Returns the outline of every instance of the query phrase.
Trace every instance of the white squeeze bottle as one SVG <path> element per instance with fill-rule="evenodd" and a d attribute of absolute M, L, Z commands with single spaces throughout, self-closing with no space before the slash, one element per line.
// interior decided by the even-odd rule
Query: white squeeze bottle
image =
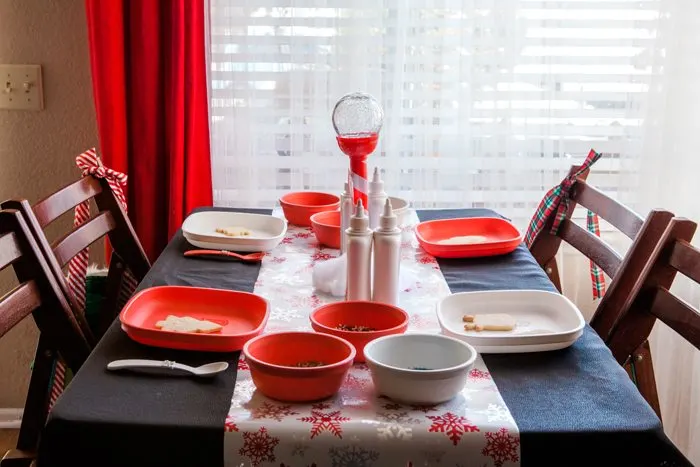
<path fill-rule="evenodd" d="M 398 305 L 399 299 L 399 285 L 401 250 L 401 231 L 398 227 L 398 220 L 393 211 L 390 200 L 386 199 L 380 219 L 379 226 L 373 233 L 374 263 L 373 288 L 373 301 L 393 305 Z"/>
<path fill-rule="evenodd" d="M 387 194 L 384 190 L 384 182 L 380 179 L 379 170 L 375 166 L 372 179 L 369 184 L 368 196 L 369 226 L 372 231 L 379 226 L 379 219 L 384 209 L 384 205 L 387 198 Z"/>
<path fill-rule="evenodd" d="M 340 252 L 341 254 L 346 252 L 346 247 L 347 241 L 345 233 L 350 225 L 350 219 L 353 213 L 352 210 L 353 206 L 354 190 L 351 173 L 348 169 L 348 178 L 344 185 L 344 190 L 340 198 L 341 202 L 340 206 L 341 216 L 340 235 L 341 233 Z"/>
<path fill-rule="evenodd" d="M 347 279 L 346 300 L 360 300 L 367 301 L 371 300 L 371 260 L 373 235 L 368 226 L 368 218 L 365 214 L 361 199 L 357 203 L 356 210 L 350 221 L 350 226 L 347 230 Z"/>

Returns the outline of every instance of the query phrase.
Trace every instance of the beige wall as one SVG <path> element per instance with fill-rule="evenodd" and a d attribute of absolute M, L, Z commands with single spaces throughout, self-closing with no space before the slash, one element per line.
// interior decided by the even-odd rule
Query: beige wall
<path fill-rule="evenodd" d="M 90 75 L 86 23 L 83 0 L 0 0 L 0 64 L 42 64 L 45 107 L 41 112 L 0 110 L 0 199 L 23 196 L 33 202 L 75 179 L 79 176 L 73 158 L 84 150 L 98 144 Z M 36 337 L 33 322 L 29 319 L 0 340 L 0 408 L 23 407 L 26 384 Z M 4 293 L 10 283 L 6 274 L 0 277 L 0 290 Z"/>

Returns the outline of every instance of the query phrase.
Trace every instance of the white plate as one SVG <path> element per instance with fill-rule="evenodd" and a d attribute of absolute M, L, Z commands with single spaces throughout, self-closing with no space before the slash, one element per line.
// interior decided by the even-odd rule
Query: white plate
<path fill-rule="evenodd" d="M 475 347 L 480 353 L 513 353 L 555 350 L 571 346 L 581 335 L 586 322 L 575 304 L 559 293 L 536 290 L 500 290 L 496 291 L 469 292 L 453 294 L 442 299 L 437 305 L 437 317 L 444 334 L 461 339 Z M 509 313 L 516 321 L 516 328 L 511 331 L 465 331 L 462 317 L 467 314 L 488 314 L 491 313 Z"/>
<path fill-rule="evenodd" d="M 228 250 L 243 252 L 266 251 L 272 250 L 281 242 L 287 230 L 287 224 L 285 220 L 275 216 L 259 214 L 218 211 L 203 211 L 191 215 L 183 222 L 182 229 L 184 237 L 194 246 L 207 249 Z M 252 235 L 244 237 L 229 237 L 216 232 L 216 228 L 231 227 L 235 226 L 242 227 L 251 231 Z"/>
<path fill-rule="evenodd" d="M 486 354 L 500 354 L 525 353 L 552 351 L 566 348 L 574 344 L 578 338 L 577 336 L 575 339 L 561 342 L 556 342 L 547 344 L 503 345 L 486 346 L 482 345 L 472 345 L 479 353 Z M 465 337 L 464 341 L 469 342 Z"/>

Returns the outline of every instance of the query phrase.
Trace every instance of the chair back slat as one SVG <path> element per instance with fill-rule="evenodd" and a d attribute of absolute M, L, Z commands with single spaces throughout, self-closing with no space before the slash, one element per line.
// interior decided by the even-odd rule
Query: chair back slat
<path fill-rule="evenodd" d="M 623 259 L 618 269 L 618 273 L 614 277 L 590 321 L 591 326 L 603 340 L 607 340 L 616 323 L 629 309 L 641 286 L 640 277 L 648 264 L 648 260 L 659 246 L 662 238 L 668 225 L 673 217 L 672 213 L 664 210 L 654 209 L 648 214 L 645 222 Z"/>
<path fill-rule="evenodd" d="M 89 329 L 83 316 L 74 316 L 66 298 L 62 293 L 31 233 L 19 212 L 12 210 L 1 210 L 0 215 L 0 237 L 15 238 L 15 247 L 21 255 L 11 264 L 20 286 L 5 297 L 11 303 L 18 304 L 21 297 L 27 298 L 27 303 L 32 304 L 31 293 L 34 288 L 39 289 L 40 305 L 30 310 L 40 330 L 55 347 L 60 347 L 62 336 L 73 336 L 72 345 L 62 349 L 63 356 L 72 368 L 78 368 L 93 348 L 83 331 L 83 327 Z"/>
<path fill-rule="evenodd" d="M 0 337 L 4 336 L 6 333 L 36 309 L 41 306 L 41 300 L 39 291 L 34 281 L 29 281 L 19 285 L 0 299 Z"/>
<path fill-rule="evenodd" d="M 67 186 L 38 202 L 33 208 L 36 217 L 40 226 L 44 228 L 56 219 L 79 204 L 94 197 L 102 192 L 102 187 L 98 180 L 92 177 L 84 177 L 79 180 Z M 4 208 L 11 209 L 16 207 L 4 206 Z"/>
<path fill-rule="evenodd" d="M 115 227 L 114 219 L 110 212 L 103 212 L 81 225 L 56 242 L 53 248 L 54 253 L 60 266 L 63 267 L 74 257 L 81 251 L 106 235 Z"/>
<path fill-rule="evenodd" d="M 21 253 L 18 246 L 16 237 L 14 233 L 9 233 L 0 237 L 0 269 L 2 269 L 13 262 L 21 256 Z"/>
<path fill-rule="evenodd" d="M 616 251 L 612 249 L 609 245 L 594 234 L 580 227 L 570 220 L 566 219 L 560 224 L 559 235 L 561 238 L 588 258 L 601 268 L 605 273 L 612 277 L 616 275 L 622 261 L 622 259 Z"/>
<path fill-rule="evenodd" d="M 700 349 L 700 315 L 697 310 L 677 297 L 668 290 L 664 288 L 658 288 L 649 310 L 655 316 L 697 348 Z"/>
<path fill-rule="evenodd" d="M 678 270 L 670 264 L 670 259 L 675 249 L 676 242 L 680 240 L 689 242 L 694 235 L 697 225 L 688 219 L 678 218 L 673 218 L 665 230 L 659 242 L 652 253 L 647 259 L 647 264 L 638 279 L 640 283 L 629 308 L 620 318 L 611 331 L 607 342 L 608 346 L 617 360 L 622 364 L 647 340 L 656 321 L 656 315 L 650 312 L 650 306 L 654 301 L 658 291 L 664 289 L 669 290 L 677 274 Z M 700 261 L 700 255 L 696 257 L 692 254 L 696 261 Z"/>
<path fill-rule="evenodd" d="M 700 284 L 700 250 L 683 240 L 680 240 L 675 243 L 669 259 L 669 264 L 679 272 L 696 282 Z"/>
<path fill-rule="evenodd" d="M 581 181 L 577 181 L 572 188 L 572 199 L 582 206 L 597 214 L 623 233 L 630 239 L 634 239 L 644 223 L 644 219 L 640 216 L 619 202 L 607 196 L 596 188 Z"/>
<path fill-rule="evenodd" d="M 4 263 L 0 269 L 13 269 L 19 285 L 0 299 L 0 338 L 31 313 L 40 333 L 20 428 L 15 451 L 10 451 L 1 464 L 5 465 L 8 458 L 26 460 L 28 464 L 36 450 L 42 429 L 45 424 L 50 404 L 52 374 L 60 356 L 70 370 L 77 373 L 92 350 L 92 345 L 82 332 L 81 324 L 85 317 L 74 315 L 70 307 L 31 232 L 18 210 L 1 210 L 0 215 L 0 257 L 13 259 Z"/>
<path fill-rule="evenodd" d="M 107 291 L 119 290 L 120 284 L 133 284 L 134 280 L 124 280 L 126 274 L 132 275 L 136 282 L 140 282 L 150 270 L 150 263 L 126 214 L 107 180 L 87 176 L 49 196 L 33 207 L 26 199 L 8 200 L 0 204 L 1 209 L 16 209 L 21 213 L 32 232 L 63 294 L 68 299 L 75 314 L 83 314 L 82 308 L 69 286 L 62 269 L 81 251 L 103 237 L 107 237 L 112 248 L 112 258 L 110 258 Z M 63 238 L 51 245 L 46 237 L 43 228 L 57 217 L 88 199 L 93 199 L 99 213 L 89 221 L 67 233 Z M 111 324 L 118 314 L 122 303 L 110 295 L 103 300 L 100 322 Z M 83 333 L 92 341 L 93 331 L 84 328 Z M 104 325 L 99 327 L 97 337 L 108 326 Z"/>

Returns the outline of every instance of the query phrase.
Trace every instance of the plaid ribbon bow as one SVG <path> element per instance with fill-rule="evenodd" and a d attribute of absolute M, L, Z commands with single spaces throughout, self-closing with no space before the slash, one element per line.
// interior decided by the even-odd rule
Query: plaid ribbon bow
<path fill-rule="evenodd" d="M 83 177 L 89 176 L 106 179 L 117 200 L 126 213 L 127 205 L 124 191 L 127 181 L 127 175 L 103 166 L 94 147 L 76 157 L 76 164 L 81 171 Z M 89 249 L 83 249 L 69 262 L 67 279 L 69 290 L 80 312 L 85 312 L 87 272 L 89 259 Z M 60 358 L 55 365 L 50 398 L 50 407 L 52 407 L 58 397 L 62 393 L 65 386 L 66 365 Z M 137 286 L 137 282 L 129 270 L 127 268 L 119 295 L 120 305 L 124 305 Z M 76 206 L 74 216 L 74 228 L 90 221 L 90 205 L 88 200 Z"/>
<path fill-rule="evenodd" d="M 566 218 L 570 203 L 569 193 L 574 183 L 579 176 L 587 171 L 603 155 L 591 149 L 585 160 L 578 170 L 564 178 L 561 183 L 548 191 L 540 203 L 529 224 L 525 237 L 525 245 L 530 248 L 535 238 L 544 228 L 549 219 L 555 215 L 551 230 L 551 234 L 556 234 L 562 221 Z M 590 272 L 592 283 L 593 299 L 601 299 L 605 291 L 605 281 L 603 273 L 591 260 L 590 265 Z M 600 236 L 598 215 L 588 210 L 587 215 L 587 229 L 596 235 Z"/>

